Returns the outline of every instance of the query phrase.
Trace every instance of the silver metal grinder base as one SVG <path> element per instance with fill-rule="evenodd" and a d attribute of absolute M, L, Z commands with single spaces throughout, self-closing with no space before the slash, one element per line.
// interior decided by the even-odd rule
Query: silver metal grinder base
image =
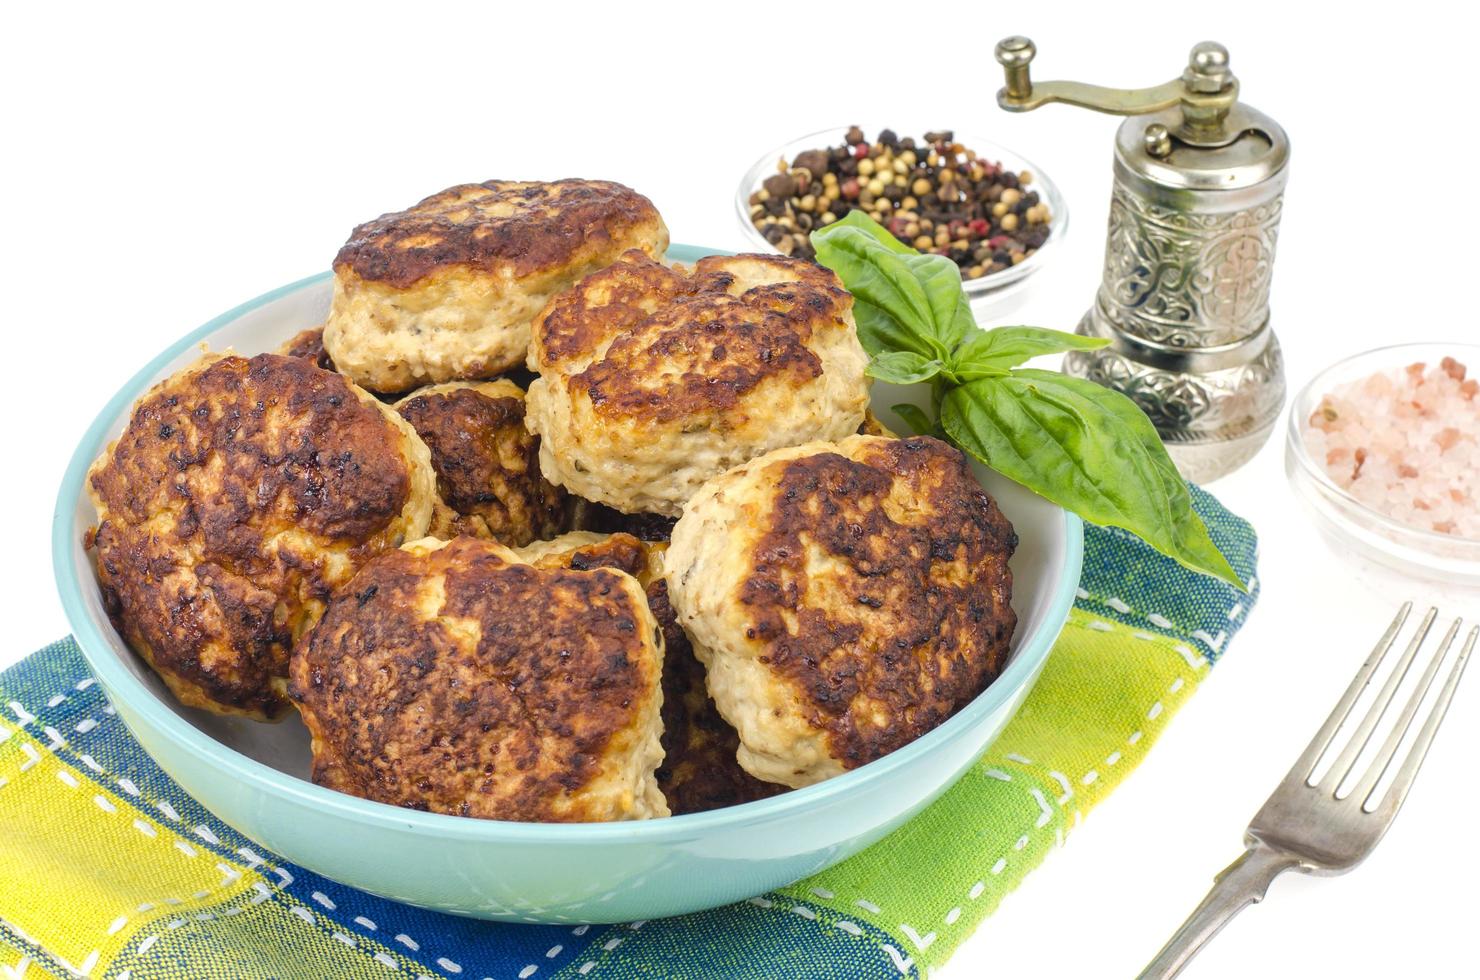
<path fill-rule="evenodd" d="M 1136 351 L 1140 344 L 1111 328 L 1093 309 L 1082 319 L 1077 332 L 1083 335 L 1110 337 L 1113 345 L 1097 351 L 1071 353 L 1064 358 L 1063 371 L 1127 394 L 1148 414 L 1183 477 L 1196 483 L 1207 483 L 1229 473 L 1248 462 L 1267 441 L 1280 414 L 1286 395 L 1282 358 L 1277 340 L 1266 326 L 1251 342 L 1261 345 L 1256 354 L 1248 350 L 1248 342 L 1237 344 L 1253 357 L 1226 357 L 1223 367 L 1190 371 L 1207 353 L 1189 351 L 1182 356 Z"/>

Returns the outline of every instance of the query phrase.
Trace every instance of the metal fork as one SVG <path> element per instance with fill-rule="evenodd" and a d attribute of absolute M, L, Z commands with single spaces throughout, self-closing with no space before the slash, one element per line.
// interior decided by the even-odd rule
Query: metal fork
<path fill-rule="evenodd" d="M 1461 621 L 1456 618 L 1379 750 L 1350 791 L 1339 795 L 1418 653 L 1438 612 L 1430 608 L 1375 700 L 1325 774 L 1317 781 L 1314 770 L 1388 653 L 1409 615 L 1412 603 L 1405 603 L 1326 721 L 1292 769 L 1250 823 L 1245 836 L 1246 852 L 1218 875 L 1209 894 L 1141 974 L 1141 980 L 1172 978 L 1242 909 L 1263 899 L 1272 880 L 1286 871 L 1335 876 L 1358 866 L 1374 849 L 1394 819 L 1412 785 L 1455 692 L 1480 631 L 1480 626 L 1472 629 L 1416 739 L 1385 793 L 1376 792 L 1459 630 Z"/>

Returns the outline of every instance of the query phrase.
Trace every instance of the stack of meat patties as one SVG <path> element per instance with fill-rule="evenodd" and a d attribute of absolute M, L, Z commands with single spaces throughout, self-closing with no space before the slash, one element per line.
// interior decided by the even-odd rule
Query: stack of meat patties
<path fill-rule="evenodd" d="M 710 256 L 687 268 L 667 263 L 668 231 L 649 199 L 610 181 L 463 184 L 357 227 L 337 258 L 328 320 L 285 339 L 276 353 L 208 354 L 147 392 L 90 474 L 99 523 L 91 534 L 103 596 L 118 632 L 185 706 L 272 721 L 297 707 L 311 735 L 315 782 L 380 802 L 473 817 L 528 821 L 593 821 L 661 817 L 737 805 L 824 780 L 872 761 L 930 731 L 982 691 L 1002 667 L 1016 621 L 1010 603 L 1014 532 L 956 449 L 930 437 L 895 439 L 868 414 L 869 390 L 850 297 L 830 271 L 802 260 L 766 255 Z"/>

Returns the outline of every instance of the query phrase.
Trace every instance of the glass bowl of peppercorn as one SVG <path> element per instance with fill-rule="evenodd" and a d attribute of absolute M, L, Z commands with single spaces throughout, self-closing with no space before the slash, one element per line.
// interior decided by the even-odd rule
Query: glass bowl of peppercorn
<path fill-rule="evenodd" d="M 874 218 L 901 241 L 921 251 L 946 255 L 959 265 L 965 290 L 974 298 L 999 294 L 1039 269 L 1068 231 L 1068 210 L 1056 186 L 1035 166 L 1015 152 L 989 142 L 959 138 L 952 130 L 909 131 L 851 126 L 825 130 L 793 140 L 763 155 L 744 176 L 736 195 L 737 213 L 746 235 L 759 249 L 813 259 L 809 233 L 857 209 Z"/>

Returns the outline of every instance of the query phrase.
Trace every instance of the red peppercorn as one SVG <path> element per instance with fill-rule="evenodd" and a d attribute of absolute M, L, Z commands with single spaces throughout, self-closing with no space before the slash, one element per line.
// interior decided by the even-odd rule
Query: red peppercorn
<path fill-rule="evenodd" d="M 976 218 L 969 223 L 969 227 L 972 233 L 979 237 L 986 235 L 990 227 L 988 222 L 984 219 L 980 218 Z"/>
<path fill-rule="evenodd" d="M 858 198 L 861 189 L 859 181 L 855 178 L 850 178 L 842 182 L 841 187 L 842 196 L 846 199 L 853 200 Z"/>
<path fill-rule="evenodd" d="M 868 157 L 870 153 L 870 145 L 866 143 L 860 143 L 855 147 L 854 154 L 857 159 L 864 159 Z"/>

